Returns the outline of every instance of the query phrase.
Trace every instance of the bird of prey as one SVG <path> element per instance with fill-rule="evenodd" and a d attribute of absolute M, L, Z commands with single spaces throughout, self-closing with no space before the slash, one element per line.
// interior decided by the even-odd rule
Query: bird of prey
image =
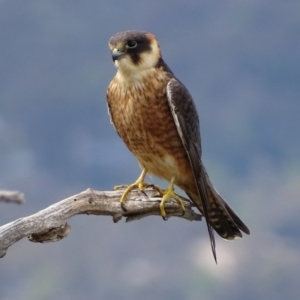
<path fill-rule="evenodd" d="M 113 61 L 118 71 L 107 88 L 107 102 L 112 124 L 129 149 L 137 159 L 142 169 L 140 177 L 132 184 L 127 187 L 121 198 L 122 209 L 125 209 L 123 204 L 131 190 L 137 188 L 142 190 L 149 185 L 144 180 L 148 173 L 168 181 L 170 186 L 165 190 L 161 190 L 157 187 L 162 197 L 160 205 L 161 215 L 166 218 L 164 206 L 166 200 L 172 198 L 178 201 L 184 213 L 184 206 L 182 200 L 174 192 L 174 185 L 183 189 L 205 218 L 210 238 L 213 255 L 216 262 L 214 230 L 224 239 L 231 240 L 242 236 L 241 231 L 250 235 L 249 230 L 225 200 L 221 197 L 212 184 L 201 160 L 201 145 L 198 115 L 192 97 L 187 89 L 176 77 L 164 61 L 162 57 L 158 41 L 152 33 L 138 31 L 126 31 L 115 34 L 109 41 L 109 47 L 112 53 Z"/>

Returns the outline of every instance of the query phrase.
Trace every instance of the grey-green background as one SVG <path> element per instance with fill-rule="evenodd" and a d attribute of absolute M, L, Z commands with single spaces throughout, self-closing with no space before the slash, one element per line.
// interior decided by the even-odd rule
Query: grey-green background
<path fill-rule="evenodd" d="M 110 124 L 107 113 L 105 96 L 106 88 L 115 71 L 107 45 L 108 38 L 117 32 L 129 29 L 152 31 L 159 39 L 165 60 L 193 95 L 200 115 L 204 161 L 213 182 L 219 191 L 235 209 L 251 230 L 251 235 L 231 243 L 217 237 L 218 266 L 214 264 L 205 223 L 189 222 L 174 218 L 166 222 L 156 216 L 128 224 L 121 222 L 115 225 L 109 217 L 78 216 L 70 220 L 72 231 L 68 238 L 58 243 L 39 245 L 23 240 L 10 248 L 6 256 L 0 260 L 0 299 L 14 300 L 49 299 L 168 299 L 223 299 L 298 299 L 300 294 L 300 222 L 299 217 L 300 178 L 299 139 L 300 111 L 300 1 L 261 1 L 141 1 L 11 0 L 1 0 L 0 6 L 0 188 L 17 189 L 25 193 L 27 202 L 22 205 L 0 204 L 0 223 L 4 224 L 17 218 L 31 214 L 55 202 L 90 187 L 101 190 L 111 190 L 114 185 L 133 182 L 139 174 L 139 167 Z"/>

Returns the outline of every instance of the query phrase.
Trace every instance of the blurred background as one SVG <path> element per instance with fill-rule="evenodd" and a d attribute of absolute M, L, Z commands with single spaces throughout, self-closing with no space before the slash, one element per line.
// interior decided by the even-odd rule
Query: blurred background
<path fill-rule="evenodd" d="M 132 183 L 140 173 L 137 162 L 121 141 L 110 124 L 106 106 L 106 88 L 116 72 L 107 46 L 108 40 L 116 32 L 132 29 L 144 30 L 154 33 L 159 39 L 164 59 L 193 95 L 200 116 L 204 162 L 214 184 L 251 230 L 251 235 L 230 243 L 216 236 L 218 265 L 214 264 L 205 222 L 189 222 L 175 218 L 165 222 L 158 216 L 127 224 L 123 220 L 115 225 L 109 217 L 77 216 L 70 220 L 72 230 L 68 238 L 58 243 L 34 244 L 25 239 L 12 246 L 5 257 L 0 260 L 0 299 L 14 300 L 39 299 L 157 299 L 186 299 L 190 300 L 231 299 L 300 299 L 300 221 L 299 217 L 300 177 L 299 139 L 300 118 L 300 1 L 245 1 L 126 1 L 102 0 L 79 1 L 1 0 L 0 7 L 0 189 L 18 189 L 26 195 L 26 204 L 19 205 L 0 203 L 0 225 L 34 213 L 58 201 L 90 187 L 100 190 L 111 190 L 114 185 Z M 147 179 L 151 182 L 157 182 L 155 178 Z"/>

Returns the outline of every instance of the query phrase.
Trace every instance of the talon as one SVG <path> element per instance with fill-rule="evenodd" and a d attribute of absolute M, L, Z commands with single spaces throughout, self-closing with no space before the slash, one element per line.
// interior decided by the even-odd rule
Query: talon
<path fill-rule="evenodd" d="M 164 193 L 165 192 L 156 185 L 154 184 L 149 184 L 145 187 L 148 188 L 149 188 L 149 187 L 156 191 L 157 191 L 157 196 L 163 196 Z"/>
<path fill-rule="evenodd" d="M 132 184 L 127 186 L 122 185 L 116 186 L 114 188 L 115 190 L 118 189 L 126 187 L 126 188 L 120 199 L 121 205 L 121 209 L 122 207 L 123 211 L 127 211 L 127 209 L 125 207 L 124 203 L 129 194 L 132 190 L 137 188 L 147 196 L 149 196 L 144 192 L 143 192 L 145 188 L 146 188 L 149 186 L 160 192 L 161 192 L 160 188 L 152 184 L 145 183 L 144 180 L 147 173 L 147 170 L 145 169 L 144 168 L 141 174 L 137 180 Z"/>
<path fill-rule="evenodd" d="M 122 208 L 124 211 L 124 207 L 123 203 L 126 199 L 128 195 L 133 189 L 137 188 L 141 190 L 143 190 L 145 185 L 144 179 L 146 175 L 147 172 L 144 168 L 139 178 L 132 184 L 127 186 L 127 187 L 122 195 L 120 200 Z M 118 186 L 116 187 L 121 187 L 119 186 Z"/>
<path fill-rule="evenodd" d="M 145 196 L 149 198 L 149 197 L 145 191 L 141 190 L 141 193 Z"/>
<path fill-rule="evenodd" d="M 156 185 L 152 185 L 152 188 L 157 191 L 158 195 L 163 196 L 164 192 L 164 191 L 157 186 Z"/>
<path fill-rule="evenodd" d="M 127 209 L 124 204 L 124 202 L 121 202 L 121 208 L 124 209 L 122 210 L 126 212 L 127 210 Z"/>
<path fill-rule="evenodd" d="M 162 216 L 163 220 L 166 221 L 168 220 L 168 217 L 166 217 Z"/>
<path fill-rule="evenodd" d="M 166 216 L 167 216 L 164 208 L 164 204 L 166 200 L 166 198 L 164 201 L 165 196 L 164 196 L 161 201 L 160 204 L 160 209 L 161 215 L 165 221 Z"/>
<path fill-rule="evenodd" d="M 162 198 L 160 205 L 160 208 L 161 214 L 164 220 L 165 220 L 166 216 L 166 211 L 165 213 L 164 205 L 167 200 L 171 198 L 175 199 L 179 204 L 182 210 L 182 217 L 185 213 L 185 208 L 182 199 L 174 193 L 174 185 L 175 177 L 172 177 L 168 188 L 164 191 L 160 191 Z"/>

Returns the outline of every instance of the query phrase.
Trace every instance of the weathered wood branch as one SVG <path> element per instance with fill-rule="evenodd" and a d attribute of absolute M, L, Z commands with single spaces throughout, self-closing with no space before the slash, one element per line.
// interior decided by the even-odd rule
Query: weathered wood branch
<path fill-rule="evenodd" d="M 161 198 L 156 196 L 156 191 L 150 188 L 142 192 L 135 190 L 131 192 L 125 203 L 126 211 L 122 210 L 119 200 L 124 190 L 120 189 L 113 191 L 97 191 L 92 189 L 88 189 L 78 194 L 58 202 L 36 213 L 27 217 L 21 218 L 0 227 L 0 258 L 5 256 L 8 248 L 15 243 L 25 237 L 28 237 L 30 241 L 42 243 L 58 241 L 68 236 L 71 228 L 67 223 L 68 219 L 75 215 L 82 214 L 105 215 L 112 216 L 114 222 L 118 222 L 122 217 L 126 217 L 126 222 L 140 219 L 152 215 L 160 215 L 159 203 Z M 184 201 L 186 211 L 183 217 L 180 207 L 176 201 L 172 199 L 166 202 L 165 207 L 168 217 L 175 216 L 183 218 L 190 221 L 201 220 L 202 216 L 194 212 L 190 201 L 181 197 Z"/>
<path fill-rule="evenodd" d="M 24 202 L 25 201 L 24 194 L 18 191 L 0 190 L 0 202 L 12 202 L 20 204 Z"/>

